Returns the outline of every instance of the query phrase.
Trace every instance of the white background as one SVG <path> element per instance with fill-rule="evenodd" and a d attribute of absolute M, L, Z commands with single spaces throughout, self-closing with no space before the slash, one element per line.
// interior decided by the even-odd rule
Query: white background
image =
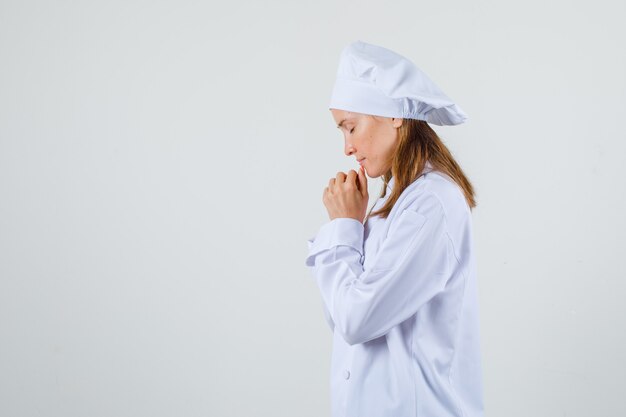
<path fill-rule="evenodd" d="M 328 218 L 320 197 L 330 177 L 359 165 L 343 154 L 343 136 L 336 128 L 327 106 L 342 47 L 358 39 L 393 49 L 413 61 L 469 114 L 465 125 L 435 127 L 476 188 L 478 205 L 474 212 L 487 416 L 626 416 L 623 378 L 626 370 L 625 236 L 626 188 L 626 31 L 623 1 L 334 2 L 254 1 L 221 3 L 181 1 L 0 1 L 0 416 L 273 416 L 328 416 L 331 334 L 323 316 L 320 293 L 304 264 L 307 241 Z M 381 188 L 381 179 L 369 179 L 371 203 Z"/>

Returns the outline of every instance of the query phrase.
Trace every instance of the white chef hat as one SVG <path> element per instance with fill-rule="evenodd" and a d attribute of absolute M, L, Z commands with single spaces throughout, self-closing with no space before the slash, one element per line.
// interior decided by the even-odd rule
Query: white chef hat
<path fill-rule="evenodd" d="M 455 125 L 463 123 L 468 117 L 461 108 L 445 95 L 437 85 L 422 71 L 408 59 L 388 49 L 356 40 L 344 48 L 341 54 L 336 80 L 332 92 L 329 108 L 380 116 L 419 119 L 438 125 Z"/>

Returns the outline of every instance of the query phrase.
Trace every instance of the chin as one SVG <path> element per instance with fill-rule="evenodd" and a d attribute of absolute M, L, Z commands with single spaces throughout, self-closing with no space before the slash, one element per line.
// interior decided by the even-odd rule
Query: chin
<path fill-rule="evenodd" d="M 380 175 L 376 170 L 375 168 L 372 169 L 365 167 L 365 172 L 370 178 L 374 178 L 380 176 Z"/>

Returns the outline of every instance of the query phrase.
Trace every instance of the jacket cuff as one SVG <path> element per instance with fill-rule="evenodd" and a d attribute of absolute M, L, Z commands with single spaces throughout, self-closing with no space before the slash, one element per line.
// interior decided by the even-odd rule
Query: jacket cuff
<path fill-rule="evenodd" d="M 309 254 L 306 260 L 306 265 L 312 265 L 312 258 L 319 252 L 341 245 L 349 246 L 355 249 L 362 257 L 363 253 L 363 247 L 364 225 L 356 219 L 352 218 L 335 218 L 321 227 L 317 235 L 307 240 L 309 248 Z"/>

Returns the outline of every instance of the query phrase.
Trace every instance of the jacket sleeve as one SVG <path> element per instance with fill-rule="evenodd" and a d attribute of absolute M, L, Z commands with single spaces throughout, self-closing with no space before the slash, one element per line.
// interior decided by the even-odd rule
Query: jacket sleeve
<path fill-rule="evenodd" d="M 335 325 L 333 320 L 327 307 L 326 306 L 325 302 L 322 302 L 323 310 L 325 319 L 329 326 L 331 331 L 335 331 L 334 330 Z"/>
<path fill-rule="evenodd" d="M 304 264 L 310 267 L 335 328 L 349 344 L 363 343 L 386 334 L 392 328 L 416 313 L 418 309 L 443 289 L 450 275 L 456 258 L 446 228 L 446 221 L 443 208 L 437 197 L 428 192 L 422 192 L 418 198 L 406 207 L 395 217 L 381 246 L 366 271 L 363 267 L 363 223 L 351 218 L 336 218 L 322 226 L 315 238 L 309 240 L 309 253 Z"/>

